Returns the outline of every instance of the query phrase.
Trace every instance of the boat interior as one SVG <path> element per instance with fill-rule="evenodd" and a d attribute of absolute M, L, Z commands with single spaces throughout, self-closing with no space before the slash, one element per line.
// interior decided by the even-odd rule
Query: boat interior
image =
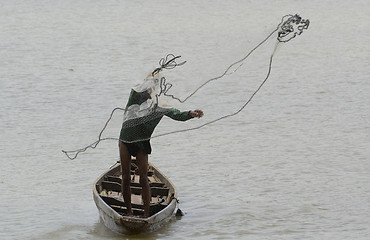
<path fill-rule="evenodd" d="M 102 199 L 106 203 L 118 213 L 121 215 L 127 215 L 127 210 L 122 196 L 121 189 L 122 175 L 120 165 L 115 167 L 116 171 L 110 171 L 103 176 L 101 180 L 97 182 L 96 189 Z M 160 176 L 157 176 L 155 171 L 152 165 L 149 165 L 148 173 L 148 177 L 151 193 L 150 215 L 153 215 L 165 208 L 171 201 L 174 197 L 174 193 L 165 183 L 161 181 Z M 135 159 L 133 159 L 131 165 L 131 199 L 134 216 L 144 216 L 144 207 L 141 195 L 142 189 L 140 183 L 140 177 L 138 173 Z"/>

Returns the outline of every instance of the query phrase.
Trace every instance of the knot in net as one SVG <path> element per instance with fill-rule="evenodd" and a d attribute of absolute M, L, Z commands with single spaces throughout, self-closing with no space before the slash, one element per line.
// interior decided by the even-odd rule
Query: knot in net
<path fill-rule="evenodd" d="M 298 35 L 300 35 L 303 31 L 303 30 L 308 28 L 309 24 L 310 23 L 308 19 L 306 20 L 303 19 L 297 14 L 293 15 L 288 15 L 284 16 L 282 22 L 278 27 L 279 31 L 278 32 L 278 36 L 277 38 L 279 42 L 287 42 Z"/>
<path fill-rule="evenodd" d="M 180 58 L 182 56 L 176 56 L 172 54 L 168 54 L 165 58 L 161 58 L 159 62 L 160 67 L 156 68 L 152 73 L 153 76 L 158 73 L 164 69 L 172 69 L 176 67 L 176 66 L 180 66 L 186 63 L 186 61 L 179 63 L 176 62 L 176 59 Z"/>

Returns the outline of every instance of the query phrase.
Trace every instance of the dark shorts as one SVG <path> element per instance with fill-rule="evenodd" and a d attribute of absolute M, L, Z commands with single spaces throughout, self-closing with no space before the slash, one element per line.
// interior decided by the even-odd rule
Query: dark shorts
<path fill-rule="evenodd" d="M 152 149 L 151 148 L 150 141 L 148 140 L 144 141 L 143 141 L 132 143 L 127 143 L 123 142 L 126 146 L 127 147 L 129 152 L 132 156 L 136 157 L 138 152 L 140 149 L 146 154 L 151 154 Z"/>

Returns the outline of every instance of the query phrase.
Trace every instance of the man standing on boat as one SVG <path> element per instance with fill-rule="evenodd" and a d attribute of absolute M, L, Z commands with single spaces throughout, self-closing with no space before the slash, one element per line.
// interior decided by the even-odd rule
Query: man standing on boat
<path fill-rule="evenodd" d="M 160 96 L 166 93 L 163 78 L 161 78 L 159 72 L 169 64 L 173 64 L 174 60 L 179 57 L 175 57 L 163 64 L 155 70 L 141 83 L 132 88 L 128 102 L 125 109 L 124 118 L 120 134 L 119 148 L 122 174 L 122 191 L 123 197 L 127 210 L 127 215 L 132 216 L 133 214 L 131 203 L 130 175 L 131 165 L 131 156 L 136 157 L 137 164 L 140 178 L 140 184 L 142 188 L 142 198 L 144 205 L 144 217 L 149 217 L 150 213 L 150 208 L 151 192 L 147 176 L 148 166 L 148 154 L 151 154 L 150 138 L 155 128 L 163 117 L 166 116 L 178 121 L 186 121 L 193 118 L 201 118 L 203 115 L 203 111 L 199 110 L 181 112 L 174 108 L 164 108 L 160 106 L 158 100 Z"/>

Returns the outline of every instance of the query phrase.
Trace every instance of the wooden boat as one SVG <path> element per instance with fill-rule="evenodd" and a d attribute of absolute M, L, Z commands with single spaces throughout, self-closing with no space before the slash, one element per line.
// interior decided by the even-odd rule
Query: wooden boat
<path fill-rule="evenodd" d="M 157 230 L 169 221 L 174 214 L 177 208 L 177 194 L 176 189 L 169 179 L 164 176 L 156 167 L 149 163 L 148 177 L 152 195 L 150 209 L 150 217 L 146 218 L 143 217 L 144 211 L 141 195 L 141 187 L 139 183 L 139 175 L 135 175 L 135 161 L 133 159 L 131 169 L 131 178 L 132 206 L 135 217 L 126 216 L 127 210 L 125 206 L 121 192 L 121 183 L 122 175 L 119 163 L 101 175 L 96 181 L 93 187 L 93 192 L 94 200 L 99 211 L 101 218 L 106 226 L 113 231 L 124 234 L 151 232 Z"/>

